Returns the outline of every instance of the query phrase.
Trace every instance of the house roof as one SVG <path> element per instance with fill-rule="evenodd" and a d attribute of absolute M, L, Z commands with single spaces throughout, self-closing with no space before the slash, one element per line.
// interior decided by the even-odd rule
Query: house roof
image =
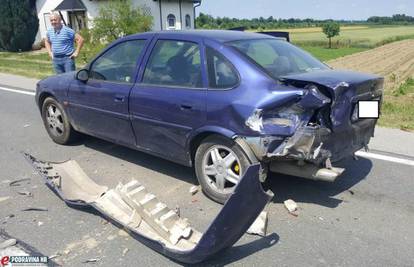
<path fill-rule="evenodd" d="M 82 1 L 83 0 L 64 0 L 53 10 L 58 11 L 68 11 L 66 10 L 73 11 L 86 11 L 86 8 Z"/>

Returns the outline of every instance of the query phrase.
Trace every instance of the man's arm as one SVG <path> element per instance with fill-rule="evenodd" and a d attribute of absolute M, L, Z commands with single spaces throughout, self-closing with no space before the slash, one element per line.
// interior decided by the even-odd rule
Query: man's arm
<path fill-rule="evenodd" d="M 51 44 L 48 38 L 45 38 L 45 47 L 47 50 L 50 58 L 53 59 L 53 55 L 51 47 Z"/>
<path fill-rule="evenodd" d="M 81 49 L 83 45 L 84 41 L 83 37 L 80 34 L 76 33 L 74 38 L 75 40 L 76 45 L 76 49 L 74 53 L 71 56 L 71 58 L 76 58 L 78 56 Z"/>

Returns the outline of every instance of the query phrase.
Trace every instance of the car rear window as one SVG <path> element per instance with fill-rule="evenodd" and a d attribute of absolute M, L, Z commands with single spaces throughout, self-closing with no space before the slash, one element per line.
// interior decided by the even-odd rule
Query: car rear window
<path fill-rule="evenodd" d="M 267 73 L 274 78 L 278 79 L 280 77 L 285 75 L 329 69 L 327 66 L 312 56 L 308 53 L 285 41 L 273 38 L 269 38 L 265 39 L 251 39 L 228 42 L 227 45 L 235 48 L 245 56 L 263 69 Z"/>

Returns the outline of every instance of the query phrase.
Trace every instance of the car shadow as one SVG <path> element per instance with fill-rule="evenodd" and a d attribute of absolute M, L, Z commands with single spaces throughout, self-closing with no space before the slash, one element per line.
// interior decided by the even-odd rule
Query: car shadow
<path fill-rule="evenodd" d="M 297 202 L 307 203 L 311 203 L 331 208 L 337 207 L 337 206 L 344 201 L 335 197 L 337 195 L 347 190 L 353 195 L 352 187 L 364 179 L 369 173 L 372 168 L 372 163 L 370 160 L 363 158 L 358 158 L 358 160 L 354 160 L 353 158 L 347 158 L 335 164 L 336 167 L 346 168 L 345 172 L 333 183 L 321 181 L 317 181 L 279 174 L 275 173 L 271 173 L 266 182 L 264 187 L 271 190 L 276 195 L 273 199 L 273 203 L 281 203 L 288 199 L 292 199 Z"/>
<path fill-rule="evenodd" d="M 275 245 L 279 241 L 279 237 L 275 232 L 264 237 L 259 237 L 255 240 L 241 245 L 236 245 L 229 248 L 220 252 L 211 258 L 201 263 L 195 264 L 180 264 L 183 266 L 225 266 L 238 261 L 251 255 L 257 252 L 262 250 L 267 249 Z"/>
<path fill-rule="evenodd" d="M 81 140 L 73 145 L 83 145 L 87 147 L 98 151 L 121 159 L 134 164 L 147 168 L 182 181 L 184 181 L 193 184 L 198 184 L 195 174 L 192 168 L 187 167 L 175 163 L 143 152 L 119 145 L 100 139 L 90 136 L 85 135 Z"/>
<path fill-rule="evenodd" d="M 348 158 L 335 164 L 335 166 L 344 168 L 347 170 L 333 183 L 312 180 L 274 173 L 270 173 L 268 178 L 264 186 L 265 189 L 270 189 L 275 195 L 272 201 L 275 203 L 282 203 L 287 199 L 292 199 L 298 202 L 307 203 L 311 203 L 327 207 L 334 208 L 344 201 L 335 197 L 335 196 L 351 188 L 365 178 L 369 173 L 372 168 L 372 161 L 361 157 L 356 161 L 352 158 Z M 183 181 L 193 184 L 198 184 L 193 168 L 186 167 L 152 155 L 108 142 L 91 136 L 84 136 L 83 140 L 76 145 L 84 145 L 90 148 L 126 161 L 155 171 L 174 178 Z"/>

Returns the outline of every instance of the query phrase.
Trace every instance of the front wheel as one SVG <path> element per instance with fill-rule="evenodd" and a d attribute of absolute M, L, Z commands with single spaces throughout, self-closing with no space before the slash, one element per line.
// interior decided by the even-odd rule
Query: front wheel
<path fill-rule="evenodd" d="M 61 104 L 55 99 L 51 97 L 47 97 L 43 103 L 42 108 L 42 118 L 46 129 L 48 134 L 53 141 L 59 144 L 63 145 L 68 144 L 73 141 L 76 137 L 76 133 L 70 124 L 66 113 Z"/>
<path fill-rule="evenodd" d="M 212 136 L 205 139 L 197 149 L 195 157 L 195 169 L 197 178 L 205 194 L 214 201 L 224 204 L 225 202 L 231 195 L 243 174 L 250 164 L 249 160 L 240 147 L 232 140 L 219 136 Z"/>

